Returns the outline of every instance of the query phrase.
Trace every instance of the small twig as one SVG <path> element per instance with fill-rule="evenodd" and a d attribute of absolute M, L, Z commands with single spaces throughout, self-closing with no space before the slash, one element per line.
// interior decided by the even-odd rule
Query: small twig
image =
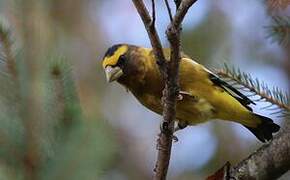
<path fill-rule="evenodd" d="M 143 22 L 150 40 L 151 44 L 152 45 L 154 54 L 157 60 L 157 62 L 159 66 L 162 70 L 162 72 L 165 72 L 165 64 L 166 62 L 165 57 L 163 53 L 161 42 L 159 37 L 152 19 L 151 18 L 149 13 L 143 1 L 144 0 L 132 0 Z"/>
<path fill-rule="evenodd" d="M 184 0 L 179 4 L 179 8 L 177 10 L 176 14 L 174 18 L 174 20 L 172 24 L 175 24 L 175 26 L 178 25 L 180 25 L 184 18 L 187 12 L 192 5 L 196 2 L 198 1 L 196 0 Z"/>
<path fill-rule="evenodd" d="M 173 18 L 170 6 L 168 2 L 168 0 L 165 0 L 165 2 L 169 16 L 170 20 L 171 23 L 173 20 Z"/>
<path fill-rule="evenodd" d="M 154 26 L 155 28 L 156 14 L 156 9 L 155 4 L 155 0 L 152 0 L 152 19 L 151 26 Z"/>
<path fill-rule="evenodd" d="M 178 9 L 180 5 L 182 0 L 174 0 L 174 1 L 176 5 L 176 11 Z"/>

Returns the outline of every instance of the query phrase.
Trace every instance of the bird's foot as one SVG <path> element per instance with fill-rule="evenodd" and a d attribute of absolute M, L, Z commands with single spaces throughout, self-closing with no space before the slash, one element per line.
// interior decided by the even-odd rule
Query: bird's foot
<path fill-rule="evenodd" d="M 179 121 L 175 127 L 174 129 L 174 133 L 187 127 L 188 125 L 188 123 L 187 122 L 183 122 Z"/>
<path fill-rule="evenodd" d="M 175 135 L 175 131 L 176 132 L 187 127 L 188 125 L 188 123 L 186 122 L 178 122 L 176 126 L 174 128 L 172 136 L 171 134 L 173 142 L 175 143 L 179 141 L 178 137 Z M 162 122 L 160 125 L 160 129 L 162 133 L 168 134 L 169 132 L 168 133 L 169 124 L 166 122 Z M 160 140 L 161 132 L 159 135 L 158 141 L 161 141 Z M 161 144 L 158 142 L 157 145 L 157 149 L 160 149 L 160 147 L 158 147 L 158 144 Z"/>
<path fill-rule="evenodd" d="M 158 139 L 157 145 L 157 149 L 158 149 L 162 148 L 161 149 L 163 148 L 158 146 L 161 144 L 160 142 L 162 132 L 164 134 L 171 134 L 172 139 L 174 143 L 179 141 L 178 140 L 178 139 L 176 135 L 174 135 L 175 130 L 176 132 L 176 127 L 174 128 L 173 133 L 173 134 L 170 133 L 169 126 L 168 122 L 162 122 L 160 125 L 160 129 L 161 133 L 157 136 L 159 136 Z"/>
<path fill-rule="evenodd" d="M 178 137 L 177 136 L 173 134 L 172 137 L 173 143 L 175 143 L 179 141 Z"/>

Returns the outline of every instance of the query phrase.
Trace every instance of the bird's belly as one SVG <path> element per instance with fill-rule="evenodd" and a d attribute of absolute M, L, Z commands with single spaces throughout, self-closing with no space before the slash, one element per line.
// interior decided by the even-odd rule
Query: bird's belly
<path fill-rule="evenodd" d="M 184 121 L 188 123 L 189 125 L 193 125 L 204 122 L 212 118 L 213 116 L 214 111 L 212 110 L 214 109 L 210 103 L 204 99 L 202 98 L 198 98 L 198 99 L 194 101 L 190 98 L 185 98 L 181 101 L 178 101 L 177 104 L 177 109 L 176 118 L 180 121 Z"/>
<path fill-rule="evenodd" d="M 177 101 L 176 112 L 176 119 L 179 121 L 185 122 L 189 124 L 189 125 L 193 125 L 204 122 L 212 118 L 213 116 L 213 109 L 214 109 L 209 102 L 202 98 L 198 98 L 197 100 L 192 100 L 192 98 L 188 98 L 186 97 L 181 100 Z M 161 103 L 161 98 L 151 95 L 147 94 L 136 98 L 146 107 L 152 111 L 162 115 L 163 107 Z"/>

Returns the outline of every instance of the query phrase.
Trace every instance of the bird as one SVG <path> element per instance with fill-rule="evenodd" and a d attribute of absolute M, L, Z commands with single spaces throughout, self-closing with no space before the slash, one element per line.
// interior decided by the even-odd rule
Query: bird
<path fill-rule="evenodd" d="M 250 105 L 256 104 L 245 95 L 199 63 L 198 63 L 182 52 L 181 55 L 179 71 L 179 86 L 180 90 L 176 106 L 176 126 L 175 131 L 183 129 L 188 126 L 192 126 L 215 119 L 230 121 L 241 124 L 256 136 L 260 141 L 264 143 L 273 139 L 273 133 L 278 132 L 281 127 L 274 123 L 273 120 L 267 117 L 254 113 Z M 161 115 L 163 111 L 162 100 L 162 92 L 165 86 L 164 80 L 159 70 L 152 48 L 148 48 L 124 43 L 125 44 L 116 44 L 107 49 L 102 60 L 102 67 L 105 73 L 107 82 L 112 82 L 116 81 L 130 91 L 142 105 L 154 112 Z M 163 52 L 167 61 L 170 59 L 170 48 L 164 48 Z"/>

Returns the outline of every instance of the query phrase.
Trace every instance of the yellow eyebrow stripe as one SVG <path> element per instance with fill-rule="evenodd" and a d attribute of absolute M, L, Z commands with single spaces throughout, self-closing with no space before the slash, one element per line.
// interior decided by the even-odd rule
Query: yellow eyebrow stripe
<path fill-rule="evenodd" d="M 124 46 L 119 47 L 114 53 L 113 55 L 109 57 L 105 57 L 102 64 L 103 68 L 105 69 L 106 66 L 113 66 L 117 64 L 118 62 L 119 57 L 125 53 L 127 52 L 128 48 L 128 47 L 124 45 Z"/>

